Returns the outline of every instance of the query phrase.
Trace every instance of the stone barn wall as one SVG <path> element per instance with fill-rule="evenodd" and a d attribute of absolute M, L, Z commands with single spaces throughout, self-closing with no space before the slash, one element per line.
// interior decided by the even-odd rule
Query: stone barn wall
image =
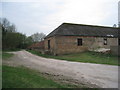
<path fill-rule="evenodd" d="M 117 38 L 107 38 L 107 45 L 104 45 L 104 38 L 100 37 L 89 37 L 73 36 L 56 36 L 52 37 L 45 39 L 45 50 L 51 51 L 50 52 L 55 55 L 63 54 L 76 53 L 90 50 L 94 50 L 100 48 L 105 48 L 110 49 L 110 46 L 115 46 L 119 43 L 118 42 Z M 82 46 L 78 46 L 77 38 L 78 39 L 82 39 Z M 50 50 L 48 50 L 48 40 L 50 40 L 51 47 Z"/>
<path fill-rule="evenodd" d="M 107 45 L 104 45 L 104 38 L 98 37 L 88 37 L 74 36 L 57 36 L 56 39 L 57 54 L 61 54 L 76 53 L 90 50 L 94 50 L 100 48 L 105 48 L 110 49 L 110 46 L 114 46 L 118 44 L 117 39 L 118 38 L 107 38 Z M 77 39 L 81 38 L 82 40 L 82 46 L 78 46 L 78 45 Z"/>
<path fill-rule="evenodd" d="M 45 46 L 45 53 L 50 54 L 51 54 L 55 55 L 56 53 L 56 38 L 55 37 L 51 37 L 49 38 L 48 38 L 44 40 Z M 50 40 L 50 50 L 48 47 L 48 40 Z"/>
<path fill-rule="evenodd" d="M 86 51 L 89 49 L 84 45 L 80 46 L 77 45 L 77 38 L 79 37 L 69 36 L 57 36 L 56 38 L 57 52 L 56 50 L 57 54 L 63 54 L 76 53 Z"/>

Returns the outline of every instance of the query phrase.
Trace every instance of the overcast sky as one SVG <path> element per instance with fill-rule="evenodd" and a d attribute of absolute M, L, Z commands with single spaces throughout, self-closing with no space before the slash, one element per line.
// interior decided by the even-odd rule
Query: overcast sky
<path fill-rule="evenodd" d="M 114 25 L 112 24 L 118 24 L 118 1 L 120 0 L 2 0 L 2 1 L 0 4 L 0 11 L 2 7 L 2 14 L 0 14 L 0 17 L 4 17 L 8 19 L 8 20 L 16 25 L 17 29 L 17 31 L 21 32 L 27 35 L 28 36 L 37 32 L 42 32 L 46 34 L 48 34 L 57 27 L 64 22 L 71 23 L 84 24 L 93 25 L 112 26 Z"/>

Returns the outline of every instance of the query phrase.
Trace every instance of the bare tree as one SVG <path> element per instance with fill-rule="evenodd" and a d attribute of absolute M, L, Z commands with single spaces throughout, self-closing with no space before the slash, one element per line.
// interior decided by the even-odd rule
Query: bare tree
<path fill-rule="evenodd" d="M 43 33 L 36 33 L 32 35 L 31 36 L 34 42 L 38 42 L 43 41 L 46 35 Z"/>
<path fill-rule="evenodd" d="M 2 18 L 2 20 L 0 17 L 1 23 L 0 22 L 2 29 L 3 32 L 15 32 L 16 30 L 16 26 L 15 25 L 10 23 L 6 18 Z"/>
<path fill-rule="evenodd" d="M 114 23 L 113 27 L 117 27 L 116 23 L 115 25 Z"/>
<path fill-rule="evenodd" d="M 16 31 L 16 27 L 13 23 L 10 27 L 9 25 L 8 31 L 11 32 L 15 32 Z"/>

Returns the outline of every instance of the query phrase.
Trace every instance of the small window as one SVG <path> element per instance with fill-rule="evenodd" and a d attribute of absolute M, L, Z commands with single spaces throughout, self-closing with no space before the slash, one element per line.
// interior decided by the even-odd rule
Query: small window
<path fill-rule="evenodd" d="M 104 41 L 104 45 L 107 45 L 107 39 L 105 37 Z"/>
<path fill-rule="evenodd" d="M 77 39 L 77 44 L 78 46 L 82 46 L 82 39 Z"/>

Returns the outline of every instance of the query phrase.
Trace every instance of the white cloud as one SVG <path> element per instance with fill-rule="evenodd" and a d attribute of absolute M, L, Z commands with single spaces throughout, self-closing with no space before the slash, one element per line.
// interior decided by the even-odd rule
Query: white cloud
<path fill-rule="evenodd" d="M 108 0 L 104 1 L 106 0 L 102 1 L 104 0 L 81 0 L 83 1 L 79 0 L 66 0 L 65 4 L 61 6 L 61 9 L 55 13 L 52 14 L 48 16 L 47 20 L 46 21 L 48 20 L 50 22 L 56 24 L 54 23 L 63 22 L 68 22 L 81 23 L 94 24 L 101 23 L 104 19 L 108 17 L 112 11 L 109 10 L 109 12 L 106 11 L 106 6 L 110 6 L 108 7 L 111 8 L 111 6 L 107 5 L 104 4 L 109 4 Z"/>

